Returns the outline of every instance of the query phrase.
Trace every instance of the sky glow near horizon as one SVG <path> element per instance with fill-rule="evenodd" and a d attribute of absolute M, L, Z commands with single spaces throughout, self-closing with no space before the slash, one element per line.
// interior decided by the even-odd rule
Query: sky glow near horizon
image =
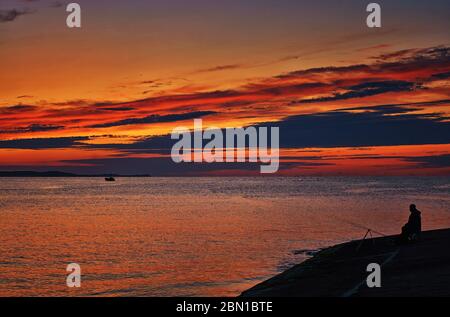
<path fill-rule="evenodd" d="M 70 29 L 65 26 L 67 2 L 36 0 L 4 0 L 0 5 L 0 170 L 57 170 L 81 173 L 108 173 L 172 175 L 251 175 L 259 173 L 258 166 L 250 164 L 173 164 L 170 158 L 170 131 L 177 126 L 192 126 L 193 118 L 202 118 L 205 126 L 230 127 L 249 126 L 279 126 L 281 151 L 279 175 L 450 175 L 450 20 L 450 1 L 381 1 L 383 28 L 370 29 L 365 25 L 367 1 L 255 1 L 251 0 L 211 1 L 78 1 L 82 9 L 82 29 Z"/>

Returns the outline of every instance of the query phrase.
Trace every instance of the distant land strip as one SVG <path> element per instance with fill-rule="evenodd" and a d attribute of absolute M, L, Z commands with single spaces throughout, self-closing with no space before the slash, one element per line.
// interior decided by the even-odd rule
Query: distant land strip
<path fill-rule="evenodd" d="M 151 175 L 147 174 L 130 175 L 110 174 L 96 174 L 90 175 L 69 173 L 57 171 L 36 172 L 34 171 L 0 171 L 0 177 L 151 177 Z"/>

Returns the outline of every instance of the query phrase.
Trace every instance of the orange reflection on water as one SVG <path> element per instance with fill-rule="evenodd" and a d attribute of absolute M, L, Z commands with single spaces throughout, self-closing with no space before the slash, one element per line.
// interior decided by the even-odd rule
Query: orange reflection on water
<path fill-rule="evenodd" d="M 69 179 L 3 179 L 0 184 L 0 207 L 2 220 L 0 226 L 0 296 L 165 296 L 236 295 L 260 281 L 306 258 L 304 253 L 294 251 L 315 249 L 360 237 L 364 234 L 363 226 L 368 226 L 387 234 L 396 234 L 408 215 L 407 206 L 413 200 L 424 213 L 424 225 L 426 229 L 450 226 L 450 216 L 445 208 L 449 201 L 447 193 L 450 186 L 448 178 L 364 178 L 172 178 L 118 179 L 116 183 L 105 183 L 101 178 Z M 74 262 L 80 264 L 82 271 L 82 288 L 69 290 L 66 285 L 66 265 Z"/>

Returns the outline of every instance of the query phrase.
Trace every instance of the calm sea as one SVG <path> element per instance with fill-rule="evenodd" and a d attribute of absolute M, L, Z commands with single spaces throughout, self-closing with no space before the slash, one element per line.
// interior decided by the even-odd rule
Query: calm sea
<path fill-rule="evenodd" d="M 40 178 L 34 179 L 0 178 L 0 296 L 214 296 L 218 295 L 233 296 L 263 280 L 307 258 L 310 251 L 353 239 L 362 238 L 367 226 L 384 234 L 397 234 L 408 216 L 408 205 L 414 202 L 422 212 L 425 229 L 450 227 L 450 178 L 373 177 L 313 178 L 262 178 L 120 178 L 114 183 L 108 183 L 100 178 Z M 66 285 L 66 265 L 77 262 L 82 268 L 82 284 L 80 289 L 69 289 Z"/>

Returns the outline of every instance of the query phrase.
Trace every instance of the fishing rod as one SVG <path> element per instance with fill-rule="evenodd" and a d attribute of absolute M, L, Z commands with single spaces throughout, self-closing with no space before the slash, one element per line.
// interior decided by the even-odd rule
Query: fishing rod
<path fill-rule="evenodd" d="M 344 223 L 350 224 L 351 225 L 355 227 L 367 230 L 363 238 L 356 248 L 356 252 L 359 252 L 364 242 L 369 235 L 370 235 L 370 238 L 373 239 L 372 232 L 381 236 L 386 237 L 387 237 L 387 235 L 381 232 L 374 230 L 370 228 L 354 222 L 344 219 L 341 218 L 337 216 L 333 216 L 336 217 L 334 218 Z M 375 240 L 372 240 L 373 244 L 375 244 Z"/>
<path fill-rule="evenodd" d="M 340 220 L 340 221 L 354 226 L 355 227 L 367 230 L 369 233 L 369 231 L 377 234 L 384 237 L 389 236 L 381 232 L 374 230 L 373 229 L 360 224 L 355 223 L 351 221 L 341 218 L 337 216 L 333 216 L 338 220 Z"/>

